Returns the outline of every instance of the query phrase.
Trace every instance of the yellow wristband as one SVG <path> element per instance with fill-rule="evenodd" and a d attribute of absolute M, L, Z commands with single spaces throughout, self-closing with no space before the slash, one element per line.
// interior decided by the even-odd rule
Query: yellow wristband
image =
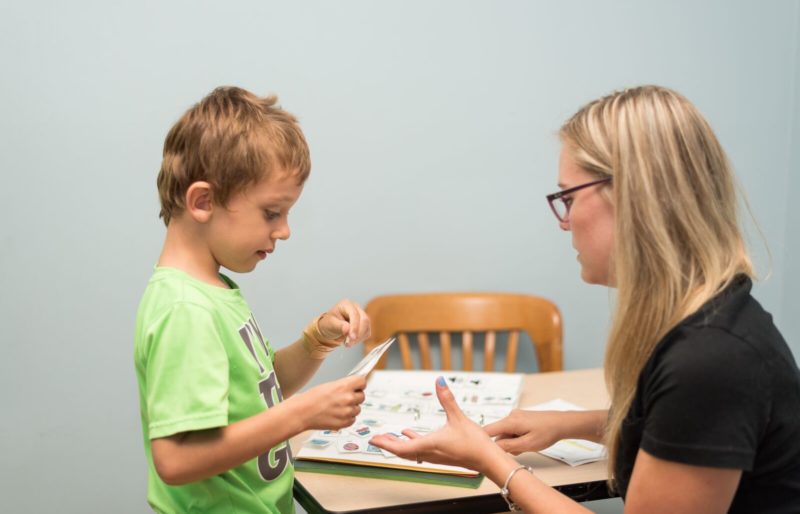
<path fill-rule="evenodd" d="M 308 354 L 310 358 L 319 360 L 323 359 L 340 345 L 339 341 L 324 338 L 319 327 L 319 321 L 328 313 L 324 313 L 318 317 L 307 325 L 303 331 L 302 339 L 304 348 Z"/>

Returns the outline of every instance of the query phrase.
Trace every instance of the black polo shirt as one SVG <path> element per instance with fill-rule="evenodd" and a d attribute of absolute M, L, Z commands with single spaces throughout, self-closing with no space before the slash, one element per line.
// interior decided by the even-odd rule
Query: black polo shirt
<path fill-rule="evenodd" d="M 800 513 L 800 370 L 785 341 L 773 323 L 772 318 L 750 294 L 752 284 L 749 278 L 739 277 L 725 290 L 675 327 L 659 342 L 640 375 L 634 400 L 623 424 L 615 473 L 620 494 L 625 497 L 639 447 L 659 459 L 701 466 L 741 469 L 743 473 L 729 513 Z"/>

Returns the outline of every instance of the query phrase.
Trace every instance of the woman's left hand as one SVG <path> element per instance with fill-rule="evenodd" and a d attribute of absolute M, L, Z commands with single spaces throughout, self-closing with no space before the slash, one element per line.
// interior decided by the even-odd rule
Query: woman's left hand
<path fill-rule="evenodd" d="M 371 439 L 369 443 L 407 459 L 442 464 L 459 466 L 479 471 L 490 461 L 492 455 L 505 456 L 505 452 L 496 445 L 480 426 L 468 418 L 459 407 L 452 393 L 446 384 L 443 377 L 439 377 L 436 382 L 436 392 L 440 403 L 444 409 L 447 417 L 447 423 L 440 429 L 425 436 L 421 436 L 409 428 L 401 432 L 410 439 L 404 441 L 390 434 L 377 435 Z"/>

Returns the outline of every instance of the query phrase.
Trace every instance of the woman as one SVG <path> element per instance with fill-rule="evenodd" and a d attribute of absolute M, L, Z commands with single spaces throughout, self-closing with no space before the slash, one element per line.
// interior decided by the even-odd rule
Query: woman
<path fill-rule="evenodd" d="M 617 288 L 617 300 L 605 358 L 606 383 L 612 400 L 610 410 L 571 413 L 513 411 L 508 417 L 482 429 L 464 416 L 443 381 L 437 382 L 437 394 L 448 415 L 448 424 L 425 438 L 407 430 L 408 442 L 381 434 L 372 443 L 407 458 L 465 466 L 482 472 L 525 512 L 589 512 L 584 508 L 541 482 L 508 454 L 540 450 L 563 438 L 581 438 L 604 442 L 608 446 L 611 483 L 625 500 L 626 512 L 649 513 L 800 512 L 800 375 L 794 358 L 770 317 L 750 294 L 752 269 L 738 225 L 736 196 L 730 164 L 707 122 L 689 101 L 670 89 L 648 85 L 610 94 L 583 107 L 561 127 L 560 192 L 547 196 L 562 229 L 571 232 L 585 282 Z"/>

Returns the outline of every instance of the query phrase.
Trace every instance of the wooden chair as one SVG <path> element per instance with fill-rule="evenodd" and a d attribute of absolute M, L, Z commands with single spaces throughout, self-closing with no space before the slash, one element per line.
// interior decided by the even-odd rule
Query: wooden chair
<path fill-rule="evenodd" d="M 432 369 L 431 335 L 438 335 L 441 369 L 452 370 L 452 334 L 460 334 L 463 371 L 473 371 L 473 347 L 476 341 L 476 334 L 483 333 L 484 348 L 483 371 L 493 371 L 495 352 L 499 333 L 508 332 L 504 372 L 515 372 L 520 330 L 526 333 L 533 343 L 537 357 L 539 371 L 558 371 L 563 369 L 561 315 L 555 304 L 544 298 L 528 295 L 501 293 L 428 293 L 379 296 L 370 301 L 365 309 L 371 319 L 372 337 L 364 343 L 365 354 L 388 337 L 396 335 L 404 369 L 413 369 L 411 341 L 416 340 L 421 369 Z M 385 370 L 388 352 L 381 359 L 376 368 Z"/>

